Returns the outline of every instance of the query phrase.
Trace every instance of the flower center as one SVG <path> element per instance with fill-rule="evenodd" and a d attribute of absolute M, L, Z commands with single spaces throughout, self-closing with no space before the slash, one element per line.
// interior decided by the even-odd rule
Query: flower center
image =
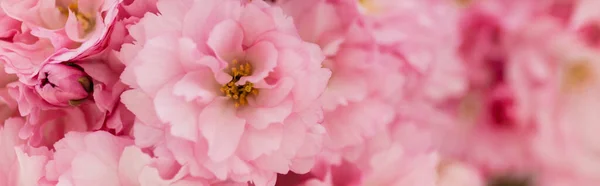
<path fill-rule="evenodd" d="M 232 80 L 222 86 L 220 90 L 228 97 L 233 99 L 235 102 L 235 107 L 243 106 L 248 103 L 247 98 L 250 94 L 257 95 L 258 93 L 258 89 L 254 88 L 252 82 L 247 82 L 241 86 L 236 84 L 242 77 L 251 75 L 252 71 L 252 67 L 249 63 L 245 62 L 240 63 L 236 60 L 233 60 L 231 65 L 229 74 L 232 76 Z"/>
<path fill-rule="evenodd" d="M 482 98 L 480 96 L 478 93 L 468 93 L 460 102 L 458 106 L 458 110 L 459 118 L 464 119 L 465 123 L 472 124 L 476 122 L 477 118 L 480 113 L 482 106 L 480 102 Z"/>
<path fill-rule="evenodd" d="M 578 62 L 571 63 L 566 66 L 562 85 L 563 89 L 567 90 L 578 89 L 584 87 L 584 85 L 592 81 L 594 74 L 588 61 L 576 61 Z"/>
<path fill-rule="evenodd" d="M 84 33 L 89 33 L 95 25 L 95 19 L 93 19 L 91 15 L 87 15 L 79 11 L 78 4 L 78 0 L 76 0 L 72 3 L 68 5 L 70 6 L 66 7 L 58 6 L 57 8 L 61 13 L 62 15 L 67 16 L 69 15 L 69 10 L 71 10 L 75 15 L 80 25 L 83 29 Z"/>

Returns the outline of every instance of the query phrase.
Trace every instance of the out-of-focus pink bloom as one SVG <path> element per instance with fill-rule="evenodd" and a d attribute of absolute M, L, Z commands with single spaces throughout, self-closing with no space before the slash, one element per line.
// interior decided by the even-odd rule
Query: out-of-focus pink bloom
<path fill-rule="evenodd" d="M 532 104 L 537 102 L 536 84 L 540 82 L 539 77 L 544 75 L 543 56 L 531 56 L 545 45 L 543 37 L 554 36 L 555 29 L 545 26 L 549 24 L 558 25 L 548 19 L 537 20 L 545 23 L 526 28 L 522 25 L 507 22 L 493 13 L 477 10 L 463 15 L 461 24 L 462 40 L 457 52 L 462 58 L 462 65 L 470 72 L 466 76 L 467 87 L 464 91 L 462 96 L 456 96 L 445 102 L 437 102 L 437 108 L 432 111 L 445 116 L 447 120 L 440 120 L 432 122 L 432 129 L 442 133 L 437 135 L 442 145 L 441 152 L 472 164 L 487 174 L 503 173 L 507 171 L 514 172 L 529 172 L 534 170 L 538 163 L 531 149 L 537 133 L 544 126 L 538 125 Z M 539 31 L 535 37 L 523 35 L 520 31 L 530 29 Z"/>
<path fill-rule="evenodd" d="M 322 118 L 322 112 L 317 103 L 332 72 L 320 67 L 324 57 L 318 46 L 303 42 L 298 35 L 291 19 L 286 18 L 280 8 L 272 7 L 262 1 L 243 2 L 239 1 L 204 1 L 164 0 L 157 3 L 160 15 L 148 14 L 137 24 L 128 28 L 136 44 L 125 44 L 120 52 L 126 68 L 120 79 L 134 89 L 122 94 L 122 102 L 143 122 L 134 129 L 136 138 L 151 146 L 155 143 L 162 144 L 166 137 L 174 144 L 168 146 L 178 163 L 192 166 L 191 175 L 211 178 L 216 180 L 242 182 L 252 181 L 257 185 L 271 185 L 275 183 L 276 173 L 286 173 L 290 170 L 300 173 L 307 173 L 313 165 L 314 157 L 320 150 L 323 128 L 318 124 Z M 142 139 L 141 135 L 154 137 Z"/>
<path fill-rule="evenodd" d="M 25 122 L 23 118 L 11 118 L 2 122 L 4 123 L 0 128 L 0 185 L 7 186 L 38 186 L 38 181 L 44 174 L 44 168 L 49 158 L 51 152 L 44 147 L 42 148 L 33 148 L 27 145 L 26 141 L 19 138 L 19 131 Z"/>
<path fill-rule="evenodd" d="M 85 73 L 81 67 L 75 64 L 63 63 L 59 64 L 47 64 L 42 68 L 38 77 L 38 83 L 36 86 L 37 93 L 45 100 L 49 103 L 58 106 L 66 106 L 70 105 L 75 106 L 79 105 L 84 99 L 86 99 L 93 90 L 93 83 L 90 77 Z"/>

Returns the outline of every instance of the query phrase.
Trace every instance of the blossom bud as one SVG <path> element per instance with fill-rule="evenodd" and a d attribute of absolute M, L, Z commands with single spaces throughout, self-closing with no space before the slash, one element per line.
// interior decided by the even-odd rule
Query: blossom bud
<path fill-rule="evenodd" d="M 41 70 L 38 76 L 38 83 L 36 86 L 36 90 L 41 97 L 49 103 L 58 106 L 77 106 L 88 97 L 93 90 L 93 84 L 91 79 L 80 66 L 72 63 L 65 63 L 63 64 L 46 64 Z"/>

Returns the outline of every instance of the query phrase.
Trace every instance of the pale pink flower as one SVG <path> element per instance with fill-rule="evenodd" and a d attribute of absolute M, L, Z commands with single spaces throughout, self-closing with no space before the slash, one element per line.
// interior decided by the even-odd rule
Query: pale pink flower
<path fill-rule="evenodd" d="M 44 174 L 44 168 L 49 158 L 51 152 L 46 148 L 33 148 L 28 146 L 26 141 L 19 138 L 19 131 L 24 124 L 24 119 L 15 117 L 2 122 L 5 123 L 0 128 L 0 185 L 7 186 L 38 186 L 38 181 Z"/>
<path fill-rule="evenodd" d="M 290 170 L 301 173 L 308 172 L 320 147 L 320 143 L 324 130 L 319 124 L 322 112 L 318 105 L 318 98 L 323 91 L 330 74 L 329 70 L 321 68 L 323 56 L 318 46 L 304 42 L 299 38 L 291 19 L 286 18 L 280 8 L 272 7 L 261 1 L 243 2 L 235 0 L 219 1 L 206 1 L 164 0 L 157 3 L 160 15 L 148 14 L 137 24 L 128 29 L 136 41 L 132 44 L 125 44 L 120 52 L 126 68 L 120 79 L 134 89 L 122 94 L 122 101 L 143 123 L 135 127 L 147 125 L 147 132 L 134 132 L 138 135 L 150 135 L 150 131 L 154 130 L 152 141 L 143 141 L 149 144 L 156 143 L 162 144 L 161 140 L 170 139 L 174 145 L 168 145 L 178 163 L 195 166 L 191 175 L 241 182 L 251 181 L 258 185 L 271 185 L 275 183 L 276 173 L 286 173 Z M 140 117 L 153 114 L 153 119 Z"/>

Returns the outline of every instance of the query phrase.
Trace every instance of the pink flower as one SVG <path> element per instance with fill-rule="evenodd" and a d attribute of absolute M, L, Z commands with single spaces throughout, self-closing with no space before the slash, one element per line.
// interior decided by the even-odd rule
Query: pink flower
<path fill-rule="evenodd" d="M 142 139 L 139 135 L 155 136 L 149 144 L 159 143 L 166 138 L 174 142 L 168 146 L 179 163 L 195 166 L 191 175 L 240 182 L 251 181 L 258 185 L 273 185 L 277 173 L 286 173 L 290 170 L 301 173 L 308 172 L 320 147 L 320 141 L 324 131 L 318 123 L 323 115 L 318 105 L 318 98 L 323 91 L 330 74 L 329 70 L 321 68 L 323 57 L 318 46 L 304 42 L 298 36 L 291 20 L 286 18 L 280 8 L 271 7 L 262 1 L 242 2 L 236 0 L 195 2 L 188 4 L 184 1 L 158 1 L 159 15 L 148 14 L 137 24 L 128 28 L 136 44 L 125 44 L 120 52 L 126 67 L 120 79 L 134 89 L 122 94 L 122 102 L 143 122 L 136 126 L 147 128 L 145 132 L 137 132 L 134 137 Z M 153 117 L 145 119 L 142 115 Z"/>
<path fill-rule="evenodd" d="M 129 134 L 135 117 L 120 101 L 120 94 L 129 87 L 119 81 L 119 76 L 125 66 L 116 57 L 114 51 L 107 51 L 94 56 L 63 63 L 54 63 L 46 64 L 38 77 L 39 81 L 37 85 L 32 87 L 19 82 L 8 85 L 10 94 L 19 104 L 19 111 L 22 116 L 26 116 L 28 121 L 21 136 L 24 140 L 29 138 L 32 145 L 43 145 L 50 146 L 64 135 L 67 131 L 82 131 L 104 129 L 113 131 L 118 134 Z"/>
<path fill-rule="evenodd" d="M 45 148 L 33 148 L 26 145 L 26 141 L 19 138 L 18 136 L 20 128 L 22 127 L 25 121 L 21 118 L 11 118 L 3 122 L 5 123 L 0 128 L 0 185 L 13 186 L 38 186 L 38 181 L 44 174 L 44 167 L 50 156 L 50 151 Z"/>
<path fill-rule="evenodd" d="M 42 98 L 51 104 L 59 106 L 66 106 L 71 105 L 76 106 L 80 104 L 82 100 L 88 97 L 93 90 L 93 86 L 91 78 L 87 76 L 81 67 L 74 64 L 70 64 L 47 64 L 42 68 L 38 77 L 38 85 L 36 85 L 36 89 Z"/>

